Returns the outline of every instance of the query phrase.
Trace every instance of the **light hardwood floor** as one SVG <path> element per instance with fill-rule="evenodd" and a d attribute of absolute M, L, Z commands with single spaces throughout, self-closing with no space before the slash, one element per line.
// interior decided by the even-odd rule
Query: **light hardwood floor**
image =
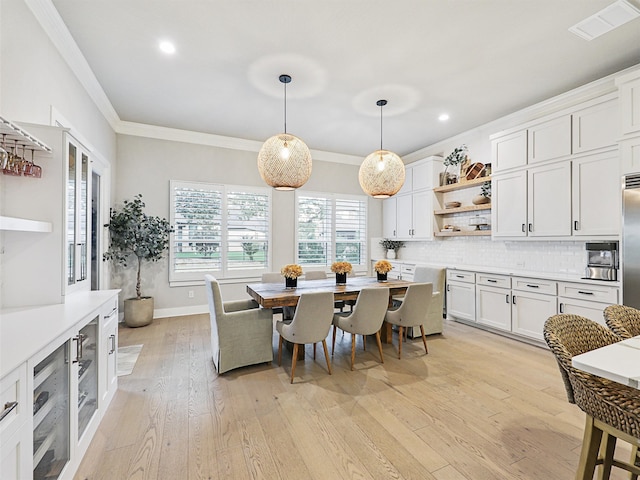
<path fill-rule="evenodd" d="M 76 475 L 76 479 L 292 479 L 385 479 L 488 480 L 507 479 L 570 480 L 574 475 L 581 447 L 584 415 L 575 405 L 568 404 L 555 360 L 549 351 L 453 322 L 446 322 L 444 334 L 428 337 L 429 355 L 425 355 L 420 338 L 403 346 L 403 360 L 397 360 L 396 346 L 384 345 L 385 363 L 380 365 L 374 339 L 369 339 L 365 353 L 359 336 L 354 372 L 349 370 L 350 335 L 338 332 L 332 377 L 327 373 L 321 347 L 314 363 L 309 345 L 306 360 L 298 362 L 294 385 L 288 383 L 292 356 L 285 351 L 281 368 L 274 363 L 242 368 L 217 377 L 210 358 L 208 314 L 155 320 L 151 326 L 135 329 L 120 327 L 120 345 L 145 344 L 132 375 L 119 378 L 119 389 Z M 628 478 L 618 471 L 611 478 Z M 274 334 L 274 359 L 278 340 Z M 628 449 L 619 451 L 627 459 Z"/>

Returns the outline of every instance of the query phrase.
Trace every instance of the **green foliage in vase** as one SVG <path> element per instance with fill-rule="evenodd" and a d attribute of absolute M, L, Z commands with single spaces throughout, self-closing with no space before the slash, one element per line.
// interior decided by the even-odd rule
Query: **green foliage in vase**
<path fill-rule="evenodd" d="M 388 250 L 397 250 L 402 247 L 404 246 L 404 242 L 402 241 L 387 239 L 383 239 L 379 242 L 383 249 Z"/>
<path fill-rule="evenodd" d="M 457 166 L 462 163 L 465 159 L 468 153 L 468 149 L 466 144 L 462 144 L 461 146 L 456 148 L 444 159 L 443 163 L 445 167 L 445 172 L 447 171 L 449 166 Z"/>
<path fill-rule="evenodd" d="M 162 258 L 164 251 L 169 247 L 169 235 L 174 230 L 167 220 L 156 216 L 150 216 L 144 213 L 145 204 L 142 200 L 142 194 L 137 194 L 132 201 L 125 200 L 121 210 L 111 209 L 110 214 L 110 222 L 105 226 L 109 229 L 110 239 L 110 246 L 103 256 L 103 260 L 112 260 L 115 264 L 128 267 L 128 260 L 132 255 L 137 259 L 137 274 L 136 293 L 137 299 L 142 298 L 141 291 L 141 268 L 143 260 L 156 262 Z"/>
<path fill-rule="evenodd" d="M 486 198 L 490 198 L 491 196 L 491 181 L 487 181 L 483 183 L 481 187 L 481 191 L 480 195 L 481 195 Z"/>

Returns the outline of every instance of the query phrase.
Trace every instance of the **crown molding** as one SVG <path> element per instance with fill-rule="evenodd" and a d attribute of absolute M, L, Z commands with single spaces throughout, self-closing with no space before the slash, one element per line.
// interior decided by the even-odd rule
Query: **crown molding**
<path fill-rule="evenodd" d="M 120 121 L 119 117 L 101 86 L 56 9 L 51 0 L 25 0 L 25 2 L 50 39 L 97 107 L 114 130 Z"/>
<path fill-rule="evenodd" d="M 126 135 L 165 140 L 223 148 L 253 152 L 258 153 L 264 142 L 239 138 L 172 128 L 138 123 L 126 121 L 119 121 L 116 130 L 116 134 Z M 356 156 L 323 151 L 319 150 L 311 150 L 311 155 L 314 160 L 355 165 L 359 165 L 362 161 L 362 158 Z"/>

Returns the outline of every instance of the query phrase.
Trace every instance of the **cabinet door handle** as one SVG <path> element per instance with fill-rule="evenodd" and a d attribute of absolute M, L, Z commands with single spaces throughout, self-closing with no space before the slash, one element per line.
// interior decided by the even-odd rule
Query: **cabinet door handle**
<path fill-rule="evenodd" d="M 561 302 L 559 305 L 559 313 L 564 313 L 564 304 Z"/>
<path fill-rule="evenodd" d="M 450 292 L 450 285 L 447 285 L 447 291 Z"/>
<path fill-rule="evenodd" d="M 509 299 L 510 295 L 508 294 L 506 294 L 506 303 L 509 304 Z"/>
<path fill-rule="evenodd" d="M 465 277 L 462 275 L 456 275 L 457 278 L 463 279 Z"/>
<path fill-rule="evenodd" d="M 592 292 L 582 291 L 578 291 L 579 294 L 587 295 L 591 295 L 591 296 L 595 294 Z"/>
<path fill-rule="evenodd" d="M 109 339 L 111 343 L 111 348 L 109 352 L 108 351 L 109 355 L 110 355 L 114 353 L 116 349 L 115 334 L 113 334 L 109 336 Z"/>
<path fill-rule="evenodd" d="M 528 230 L 529 232 L 533 232 L 533 228 L 532 223 L 529 223 L 528 226 Z"/>
<path fill-rule="evenodd" d="M 575 221 L 574 222 L 574 230 L 577 230 L 575 231 L 579 230 L 579 224 L 577 220 Z"/>
<path fill-rule="evenodd" d="M 522 227 L 522 232 L 525 233 L 526 233 L 525 226 L 524 222 L 523 224 L 522 222 L 522 226 L 521 229 Z"/>
<path fill-rule="evenodd" d="M 12 401 L 14 402 L 8 402 L 4 404 L 4 409 L 0 415 L 0 421 L 1 421 L 12 411 L 18 406 L 18 402 L 16 401 Z"/>
<path fill-rule="evenodd" d="M 72 360 L 72 363 L 78 363 L 80 358 L 79 355 L 79 345 L 80 341 L 79 339 L 79 335 L 74 337 L 71 340 L 76 342 L 76 356 L 75 360 Z"/>
<path fill-rule="evenodd" d="M 526 286 L 530 288 L 539 288 L 539 285 L 527 284 Z"/>
<path fill-rule="evenodd" d="M 493 283 L 497 283 L 497 280 L 493 279 L 487 279 L 487 282 Z"/>
<path fill-rule="evenodd" d="M 393 231 L 393 235 L 395 238 L 396 234 L 396 230 Z"/>
<path fill-rule="evenodd" d="M 516 305 L 516 297 L 514 294 L 512 297 L 512 304 L 515 305 Z"/>
<path fill-rule="evenodd" d="M 116 313 L 117 309 L 117 307 L 114 307 L 110 313 L 103 318 L 107 319 L 110 318 Z"/>

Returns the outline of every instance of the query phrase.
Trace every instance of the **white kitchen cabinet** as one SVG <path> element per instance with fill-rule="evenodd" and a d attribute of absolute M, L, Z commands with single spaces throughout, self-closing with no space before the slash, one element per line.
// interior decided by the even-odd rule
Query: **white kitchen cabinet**
<path fill-rule="evenodd" d="M 0 447 L 0 477 L 4 480 L 21 480 L 31 478 L 32 473 L 31 468 L 32 463 L 31 454 L 32 447 L 31 442 L 32 437 L 30 428 L 25 425 L 23 428 L 9 435 L 3 435 Z"/>
<path fill-rule="evenodd" d="M 396 214 L 397 236 L 399 238 L 410 238 L 413 224 L 413 194 L 408 194 L 406 195 L 400 195 L 396 197 L 397 202 L 396 205 Z"/>
<path fill-rule="evenodd" d="M 529 169 L 527 173 L 527 236 L 534 237 L 570 236 L 572 232 L 571 227 L 571 164 L 567 162 L 561 162 Z"/>
<path fill-rule="evenodd" d="M 27 366 L 25 362 L 0 380 L 0 405 L 3 409 L 0 413 L 0 478 L 9 480 L 29 478 L 31 474 L 31 410 L 29 406 L 27 388 Z"/>
<path fill-rule="evenodd" d="M 565 297 L 558 297 L 559 313 L 578 315 L 592 320 L 604 326 L 606 326 L 603 315 L 603 310 L 611 304 L 581 300 Z"/>
<path fill-rule="evenodd" d="M 620 153 L 621 157 L 621 174 L 623 175 L 640 173 L 640 135 L 638 136 L 624 139 L 619 142 Z"/>
<path fill-rule="evenodd" d="M 492 137 L 491 143 L 492 173 L 495 174 L 509 169 L 526 166 L 527 164 L 527 129 L 496 137 Z"/>
<path fill-rule="evenodd" d="M 611 286 L 599 284 L 588 284 L 568 282 L 558 282 L 558 305 L 559 313 L 575 314 L 588 318 L 606 326 L 604 321 L 603 312 L 606 307 L 610 305 L 619 303 L 619 290 L 617 286 Z"/>
<path fill-rule="evenodd" d="M 397 206 L 397 197 L 392 197 L 387 199 L 383 200 L 382 208 L 383 222 L 383 236 L 390 239 L 397 238 L 397 220 L 396 216 Z"/>
<path fill-rule="evenodd" d="M 475 307 L 475 273 L 471 272 L 454 270 L 447 270 L 446 302 L 447 318 L 453 318 L 465 320 L 472 322 L 476 322 Z"/>
<path fill-rule="evenodd" d="M 388 238 L 395 238 L 407 240 L 432 239 L 433 233 L 433 203 L 432 198 L 433 194 L 431 190 L 424 190 L 404 195 L 399 195 L 392 199 L 385 200 L 386 203 L 390 200 L 395 200 L 396 208 L 396 222 L 395 237 L 384 236 Z M 382 229 L 387 233 L 391 232 L 392 223 L 390 210 L 385 214 L 383 205 L 383 223 L 388 227 Z M 385 216 L 389 216 L 387 222 L 384 221 Z M 390 209 L 393 205 L 390 203 L 388 207 Z"/>
<path fill-rule="evenodd" d="M 619 90 L 620 111 L 622 120 L 621 123 L 621 130 L 623 135 L 640 133 L 640 69 L 634 71 L 616 78 L 616 84 Z"/>
<path fill-rule="evenodd" d="M 611 94 L 590 102 L 582 108 L 572 113 L 572 154 L 587 152 L 599 148 L 615 146 L 620 135 L 620 118 L 617 95 Z"/>
<path fill-rule="evenodd" d="M 101 341 L 100 350 L 101 354 L 99 366 L 99 388 L 100 408 L 104 405 L 108 405 L 112 399 L 117 389 L 117 356 L 118 334 L 118 304 L 116 298 L 106 304 L 101 311 L 102 319 L 100 341 Z"/>
<path fill-rule="evenodd" d="M 477 323 L 505 331 L 511 331 L 511 292 L 510 288 L 502 288 L 485 285 L 476 285 L 476 319 Z"/>
<path fill-rule="evenodd" d="M 571 154 L 571 115 L 566 114 L 559 117 L 553 118 L 528 127 L 527 131 L 528 137 L 527 145 L 528 147 L 527 162 L 529 165 L 559 158 L 567 156 Z"/>
<path fill-rule="evenodd" d="M 621 228 L 621 187 L 619 171 L 619 156 L 617 149 L 612 151 L 588 156 L 573 160 L 572 165 L 572 200 L 573 236 L 619 235 Z"/>
<path fill-rule="evenodd" d="M 553 281 L 520 277 L 512 277 L 512 332 L 535 340 L 544 341 L 543 332 L 543 327 L 546 320 L 557 313 L 557 284 Z"/>
<path fill-rule="evenodd" d="M 527 174 L 526 170 L 520 170 L 514 172 L 492 176 L 492 236 L 497 237 L 527 237 Z"/>

